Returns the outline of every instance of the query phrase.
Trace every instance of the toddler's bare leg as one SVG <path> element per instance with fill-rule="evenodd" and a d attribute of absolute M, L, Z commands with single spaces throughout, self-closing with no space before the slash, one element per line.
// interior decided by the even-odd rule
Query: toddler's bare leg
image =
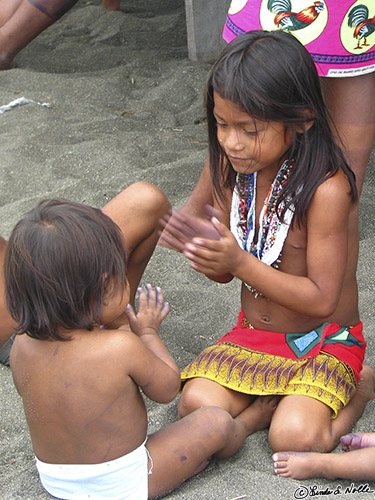
<path fill-rule="evenodd" d="M 331 421 L 331 410 L 325 404 L 306 396 L 286 396 L 280 402 L 271 422 L 269 437 L 271 448 L 275 451 L 287 450 L 296 451 L 312 451 L 327 452 L 333 450 L 339 442 L 341 436 L 349 432 L 361 416 L 368 401 L 374 398 L 374 373 L 368 365 L 364 365 L 356 393 L 346 407 L 339 411 L 338 416 Z M 314 420 L 307 417 L 314 414 Z"/>
<path fill-rule="evenodd" d="M 283 477 L 289 477 L 301 480 L 316 477 L 324 477 L 328 479 L 344 478 L 354 480 L 364 480 L 371 481 L 375 480 L 375 470 L 374 466 L 375 454 L 375 447 L 371 447 L 352 451 L 345 453 L 338 453 L 290 452 L 277 452 L 272 457 L 274 464 L 274 469 L 276 474 Z"/>
<path fill-rule="evenodd" d="M 6 247 L 6 241 L 0 236 L 0 319 L 0 349 L 10 337 L 14 331 L 16 326 L 15 321 L 11 317 L 6 305 L 5 292 L 3 267 Z"/>
<path fill-rule="evenodd" d="M 213 455 L 222 458 L 233 455 L 242 445 L 247 436 L 251 433 L 252 423 L 247 409 L 236 418 L 232 418 L 226 411 L 216 407 L 208 407 L 199 409 L 182 419 L 151 435 L 148 440 L 147 447 L 153 462 L 153 468 L 152 473 L 149 477 L 149 497 L 152 498 L 175 488 L 198 471 L 202 470 Z"/>
<path fill-rule="evenodd" d="M 164 193 L 157 187 L 147 182 L 138 182 L 131 185 L 104 206 L 102 210 L 117 223 L 123 234 L 128 255 L 127 272 L 127 279 L 129 286 L 129 302 L 134 305 L 134 298 L 141 278 L 155 248 L 158 239 L 160 227 L 159 224 L 160 219 L 170 210 L 170 205 L 168 200 Z M 128 322 L 125 315 L 121 320 L 123 324 Z"/>

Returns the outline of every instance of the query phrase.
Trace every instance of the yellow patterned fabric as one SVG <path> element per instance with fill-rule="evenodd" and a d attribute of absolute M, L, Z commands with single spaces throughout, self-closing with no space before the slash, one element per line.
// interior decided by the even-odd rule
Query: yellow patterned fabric
<path fill-rule="evenodd" d="M 295 360 L 251 350 L 228 342 L 221 342 L 207 348 L 191 363 L 184 369 L 181 375 L 182 383 L 191 378 L 200 377 L 209 379 L 235 391 L 252 395 L 305 395 L 316 399 L 324 403 L 332 409 L 334 419 L 342 407 L 348 404 L 356 389 L 357 384 L 352 368 L 332 355 L 325 353 L 321 353 L 316 356 Z"/>

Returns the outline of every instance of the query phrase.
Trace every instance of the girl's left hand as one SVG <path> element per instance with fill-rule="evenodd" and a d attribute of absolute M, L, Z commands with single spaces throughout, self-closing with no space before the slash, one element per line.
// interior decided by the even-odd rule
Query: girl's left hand
<path fill-rule="evenodd" d="M 190 262 L 190 266 L 197 271 L 210 276 L 230 274 L 236 276 L 236 270 L 240 260 L 242 251 L 230 230 L 215 217 L 212 217 L 211 223 L 220 236 L 219 240 L 204 239 L 196 236 L 192 241 L 185 244 L 183 252 Z"/>

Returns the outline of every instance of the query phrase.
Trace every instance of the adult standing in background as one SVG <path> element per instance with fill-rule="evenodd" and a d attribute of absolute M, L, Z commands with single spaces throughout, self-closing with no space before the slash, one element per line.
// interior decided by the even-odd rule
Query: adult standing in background
<path fill-rule="evenodd" d="M 261 29 L 271 31 L 277 29 L 290 32 L 303 44 L 310 53 L 315 63 L 319 75 L 326 105 L 343 144 L 349 162 L 357 177 L 357 187 L 361 190 L 371 150 L 375 136 L 375 4 L 373 0 L 319 0 L 232 0 L 224 28 L 223 37 L 228 43 L 238 35 L 247 31 Z"/>
<path fill-rule="evenodd" d="M 279 29 L 290 32 L 305 46 L 312 56 L 319 74 L 325 102 L 332 120 L 332 127 L 338 141 L 342 146 L 348 161 L 356 176 L 358 190 L 361 195 L 364 178 L 375 136 L 375 4 L 373 0 L 243 0 L 232 0 L 224 26 L 223 37 L 228 43 L 234 38 L 248 31 L 260 29 L 270 31 Z M 192 194 L 181 208 L 181 212 L 204 216 L 204 206 L 212 201 L 209 176 L 209 164 L 207 160 L 199 181 Z"/>

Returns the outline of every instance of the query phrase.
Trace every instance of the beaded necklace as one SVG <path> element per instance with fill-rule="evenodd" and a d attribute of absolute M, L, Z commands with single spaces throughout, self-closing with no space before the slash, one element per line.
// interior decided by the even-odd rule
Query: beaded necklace
<path fill-rule="evenodd" d="M 247 251 L 266 264 L 273 267 L 278 268 L 282 250 L 294 213 L 294 207 L 290 206 L 285 212 L 283 222 L 279 219 L 285 205 L 284 201 L 277 206 L 277 202 L 284 187 L 292 172 L 294 162 L 286 160 L 280 168 L 265 198 L 259 218 L 259 227 L 257 240 L 255 242 L 255 217 L 257 173 L 245 175 L 237 174 L 235 187 L 233 192 L 231 212 L 231 230 L 241 248 Z M 256 297 L 265 297 L 249 284 L 244 283 L 251 293 Z"/>

